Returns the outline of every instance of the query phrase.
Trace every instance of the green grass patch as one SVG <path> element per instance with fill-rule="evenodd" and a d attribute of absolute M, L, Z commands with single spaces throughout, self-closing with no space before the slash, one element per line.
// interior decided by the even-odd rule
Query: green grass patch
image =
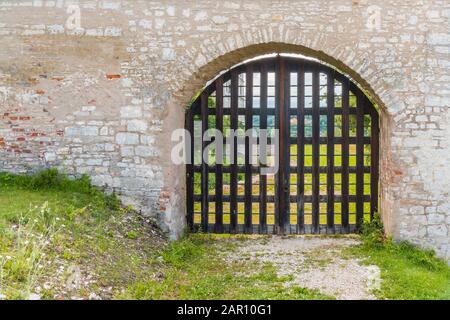
<path fill-rule="evenodd" d="M 442 260 L 436 257 L 434 252 L 430 250 L 423 250 L 407 242 L 394 242 L 390 237 L 385 237 L 380 219 L 376 218 L 373 222 L 364 224 L 362 235 L 362 245 L 348 249 L 351 254 L 363 258 L 365 263 L 377 265 L 381 270 L 382 283 L 380 291 L 375 294 L 381 299 L 405 299 L 409 300 L 440 299 L 446 300 L 450 299 L 450 267 Z"/>
<path fill-rule="evenodd" d="M 226 237 L 217 237 L 206 235 L 195 235 L 178 241 L 172 242 L 165 250 L 161 251 L 159 258 L 161 275 L 157 278 L 147 281 L 139 281 L 130 286 L 127 291 L 118 297 L 128 299 L 260 299 L 333 299 L 316 291 L 298 287 L 286 287 L 285 283 L 291 279 L 277 276 L 276 271 L 271 265 L 258 266 L 251 262 L 240 263 L 227 261 L 219 253 L 224 250 L 228 251 L 233 250 L 234 243 L 226 241 Z"/>
<path fill-rule="evenodd" d="M 13 191 L 20 190 L 35 194 L 49 194 L 53 193 L 57 196 L 66 195 L 70 195 L 76 203 L 86 200 L 90 203 L 99 207 L 100 209 L 105 208 L 113 210 L 117 210 L 120 206 L 120 202 L 117 198 L 114 193 L 110 194 L 106 194 L 91 184 L 90 179 L 87 175 L 82 175 L 80 178 L 72 179 L 66 175 L 61 173 L 55 168 L 40 171 L 32 175 L 18 175 L 2 172 L 0 174 L 0 188 L 4 191 Z"/>
<path fill-rule="evenodd" d="M 72 179 L 54 169 L 49 169 L 30 175 L 15 175 L 7 173 L 0 173 L 0 297 L 10 299 L 26 298 L 35 293 L 37 287 L 43 288 L 42 284 L 55 278 L 59 268 L 63 267 L 63 273 L 73 267 L 89 270 L 97 274 L 99 284 L 110 285 L 131 281 L 135 278 L 131 273 L 145 274 L 139 271 L 147 262 L 148 258 L 140 247 L 140 238 L 145 238 L 145 228 L 134 219 L 123 221 L 129 214 L 133 217 L 127 208 L 121 208 L 119 200 L 114 194 L 107 194 L 92 186 L 86 175 L 76 179 Z M 71 292 L 64 287 L 67 275 L 61 273 L 60 288 L 43 289 L 40 293 L 41 298 L 53 299 L 64 291 L 60 298 L 85 297 L 82 292 L 87 288 L 80 288 Z"/>
<path fill-rule="evenodd" d="M 88 298 L 92 292 L 105 298 L 148 299 L 322 299 L 329 298 L 315 291 L 294 287 L 285 288 L 285 283 L 290 279 L 277 276 L 274 268 L 269 265 L 257 266 L 249 261 L 244 263 L 227 262 L 220 252 L 233 250 L 239 236 L 233 236 L 233 241 L 226 241 L 232 236 L 193 235 L 187 238 L 167 244 L 163 238 L 154 236 L 155 229 L 129 208 L 121 208 L 115 196 L 106 194 L 91 185 L 87 177 L 72 179 L 52 169 L 29 176 L 0 173 L 0 298 L 17 299 L 27 298 L 40 287 L 39 296 L 43 299 L 55 299 Z M 81 285 L 75 289 L 68 288 L 66 284 L 78 268 L 82 274 Z M 95 284 L 84 285 L 86 274 L 91 274 Z"/>
<path fill-rule="evenodd" d="M 269 264 L 263 265 L 251 260 L 230 261 L 222 252 L 232 255 L 240 239 L 248 241 L 248 236 L 234 235 L 193 235 L 168 244 L 148 221 L 130 208 L 122 208 L 114 193 L 109 195 L 94 187 L 86 176 L 76 179 L 72 179 L 52 169 L 29 176 L 0 173 L 0 298 L 15 299 L 26 298 L 39 287 L 43 288 L 39 294 L 43 299 L 69 299 L 73 297 L 88 298 L 91 292 L 96 292 L 104 298 L 149 299 L 333 299 L 317 291 L 285 285 L 292 279 L 278 276 L 275 269 Z M 364 263 L 377 265 L 381 268 L 382 284 L 377 296 L 383 299 L 450 299 L 450 270 L 445 262 L 437 258 L 432 251 L 421 250 L 405 242 L 397 243 L 385 237 L 379 218 L 364 225 L 361 245 L 347 249 L 347 255 L 363 258 Z M 71 271 L 81 267 L 82 274 L 93 273 L 96 282 L 71 291 L 65 285 Z M 318 265 L 330 263 L 325 260 L 317 260 Z M 107 293 L 103 292 L 104 288 L 113 288 Z M 42 284 L 54 281 L 49 287 Z M 64 266 L 62 274 L 57 270 Z"/>

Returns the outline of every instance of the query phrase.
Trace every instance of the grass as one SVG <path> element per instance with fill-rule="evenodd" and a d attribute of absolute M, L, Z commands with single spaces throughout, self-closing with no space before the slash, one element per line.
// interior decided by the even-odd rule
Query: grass
<path fill-rule="evenodd" d="M 37 294 L 42 299 L 53 299 L 90 298 L 94 294 L 105 299 L 333 299 L 317 291 L 284 285 L 292 279 L 278 276 L 272 264 L 261 265 L 249 260 L 229 261 L 223 253 L 233 253 L 241 238 L 248 240 L 249 236 L 209 235 L 193 235 L 168 244 L 155 227 L 154 222 L 141 216 L 130 208 L 121 207 L 114 194 L 108 195 L 91 186 L 88 178 L 70 179 L 54 170 L 47 170 L 31 176 L 0 174 L 0 299 L 18 299 L 29 298 Z M 383 281 L 377 296 L 382 299 L 450 299 L 450 270 L 446 263 L 435 257 L 434 252 L 421 250 L 405 242 L 397 243 L 384 236 L 380 221 L 364 224 L 361 245 L 347 249 L 345 254 L 380 267 Z M 330 262 L 319 260 L 319 266 Z"/>
<path fill-rule="evenodd" d="M 128 299 L 238 299 L 333 299 L 316 291 L 298 287 L 287 288 L 283 285 L 291 278 L 277 276 L 276 271 L 271 265 L 265 265 L 262 269 L 249 262 L 245 263 L 227 262 L 220 256 L 216 242 L 223 244 L 224 239 L 206 235 L 198 235 L 189 237 L 173 243 L 161 252 L 160 259 L 162 273 L 159 279 L 155 279 L 135 283 L 120 297 Z M 227 250 L 233 250 L 229 246 Z"/>
<path fill-rule="evenodd" d="M 37 295 L 40 299 L 63 299 L 99 297 L 106 299 L 324 299 L 329 298 L 315 291 L 297 287 L 286 289 L 284 285 L 288 278 L 278 277 L 273 267 L 266 265 L 261 269 L 250 263 L 227 263 L 219 253 L 222 249 L 234 250 L 228 242 L 219 246 L 224 237 L 192 236 L 168 245 L 155 228 L 129 208 L 122 208 L 115 195 L 108 195 L 91 186 L 89 178 L 71 179 L 53 169 L 30 176 L 22 176 L 0 173 L 0 299 L 26 299 Z"/>
<path fill-rule="evenodd" d="M 0 298 L 13 299 L 28 298 L 33 295 L 45 299 L 66 299 L 74 297 L 87 298 L 90 293 L 102 294 L 103 288 L 123 285 L 135 279 L 135 274 L 145 276 L 143 272 L 153 251 L 148 252 L 140 247 L 144 241 L 154 247 L 154 236 L 148 235 L 149 230 L 138 214 L 133 212 L 128 208 L 121 208 L 114 194 L 106 194 L 91 186 L 89 179 L 84 176 L 78 179 L 71 179 L 55 170 L 49 169 L 30 176 L 13 175 L 5 173 L 0 173 Z M 67 281 L 72 275 L 72 270 L 80 270 L 81 275 L 76 277 L 77 286 L 72 291 L 66 288 Z"/>
<path fill-rule="evenodd" d="M 143 282 L 139 281 L 130 286 L 120 298 L 141 299 L 332 299 L 334 297 L 326 296 L 317 291 L 298 287 L 288 287 L 284 285 L 291 277 L 279 277 L 271 264 L 260 266 L 251 261 L 237 262 L 225 261 L 220 252 L 233 252 L 240 239 L 249 240 L 252 236 L 213 235 L 197 234 L 175 242 L 160 252 L 159 260 L 161 273 L 159 278 Z M 435 256 L 432 251 L 422 250 L 406 242 L 396 243 L 384 236 L 379 222 L 365 223 L 361 245 L 349 248 L 343 253 L 344 257 L 361 259 L 364 264 L 377 265 L 381 271 L 382 282 L 380 290 L 374 293 L 380 299 L 416 300 L 429 299 L 450 300 L 450 269 L 446 263 Z M 330 259 L 323 259 L 312 253 L 310 260 L 311 268 L 323 267 L 329 263 Z M 227 241 L 230 237 L 233 241 Z"/>
<path fill-rule="evenodd" d="M 424 300 L 426 299 L 441 300 L 450 300 L 450 268 L 444 261 L 436 257 L 434 252 L 430 250 L 423 250 L 407 242 L 394 242 L 391 238 L 385 237 L 380 220 L 376 218 L 373 222 L 364 224 L 362 238 L 362 245 L 349 249 L 349 255 L 360 257 L 364 259 L 364 263 L 377 265 L 381 270 L 382 283 L 381 288 L 376 294 L 379 299 L 387 299 Z"/>

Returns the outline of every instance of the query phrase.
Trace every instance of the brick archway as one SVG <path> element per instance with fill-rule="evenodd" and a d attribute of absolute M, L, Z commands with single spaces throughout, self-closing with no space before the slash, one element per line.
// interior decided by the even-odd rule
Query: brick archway
<path fill-rule="evenodd" d="M 387 232 L 391 233 L 394 226 L 392 220 L 390 199 L 386 197 L 388 184 L 384 181 L 392 181 L 392 177 L 395 173 L 395 168 L 385 165 L 390 162 L 390 148 L 389 127 L 391 123 L 387 105 L 367 81 L 357 72 L 343 62 L 326 54 L 322 51 L 314 50 L 301 45 L 272 42 L 270 43 L 256 44 L 234 50 L 218 57 L 211 57 L 211 61 L 207 62 L 196 70 L 184 81 L 179 84 L 179 89 L 171 100 L 168 115 L 169 121 L 165 127 L 166 129 L 175 128 L 172 124 L 177 123 L 177 128 L 184 126 L 184 112 L 180 112 L 181 106 L 186 106 L 198 90 L 220 73 L 243 61 L 262 55 L 278 52 L 293 54 L 299 54 L 316 59 L 321 62 L 331 66 L 342 72 L 353 79 L 378 108 L 381 120 L 380 147 L 383 153 L 380 159 L 381 174 L 380 179 L 380 197 L 381 201 L 380 212 L 383 218 Z M 173 236 L 177 237 L 186 228 L 185 215 L 185 180 L 179 177 L 184 176 L 184 168 L 174 168 L 170 166 L 165 169 L 167 179 L 166 188 L 162 195 L 161 202 L 165 211 L 164 219 Z M 353 68 L 368 70 L 370 64 L 366 59 L 361 61 L 353 60 Z M 395 105 L 396 97 L 388 94 L 388 102 Z M 166 139 L 164 145 L 172 145 Z M 168 132 L 165 138 L 170 137 Z M 374 85 L 380 85 L 376 81 Z M 172 179 L 176 176 L 175 181 Z"/>

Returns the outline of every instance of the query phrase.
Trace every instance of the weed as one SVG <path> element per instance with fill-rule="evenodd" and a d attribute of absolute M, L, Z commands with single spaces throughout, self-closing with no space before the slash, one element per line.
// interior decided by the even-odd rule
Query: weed
<path fill-rule="evenodd" d="M 26 190 L 42 192 L 43 191 L 70 192 L 77 194 L 82 194 L 90 197 L 90 201 L 94 200 L 94 203 L 102 207 L 105 207 L 111 210 L 118 210 L 120 207 L 120 202 L 114 192 L 110 194 L 106 194 L 92 185 L 90 179 L 86 174 L 76 179 L 70 178 L 67 175 L 60 173 L 56 168 L 49 169 L 43 170 L 31 175 L 16 175 L 4 172 L 0 174 L 0 187 L 9 188 L 18 188 Z"/>
<path fill-rule="evenodd" d="M 372 222 L 364 224 L 362 230 L 362 244 L 349 249 L 350 254 L 364 258 L 365 263 L 377 265 L 381 270 L 382 282 L 381 289 L 377 294 L 379 298 L 388 299 L 450 299 L 450 268 L 444 261 L 436 257 L 434 251 L 421 249 L 414 245 L 405 241 L 397 242 L 391 238 L 385 236 L 383 226 L 379 217 L 376 217 Z"/>
<path fill-rule="evenodd" d="M 127 238 L 130 239 L 137 239 L 138 237 L 138 233 L 136 231 L 132 230 L 128 232 L 127 233 Z"/>
<path fill-rule="evenodd" d="M 387 242 L 388 238 L 386 237 L 380 215 L 376 214 L 370 222 L 364 222 L 362 226 L 361 231 L 362 238 L 365 244 L 377 247 L 378 246 L 382 247 Z"/>
<path fill-rule="evenodd" d="M 201 240 L 193 240 L 186 237 L 186 238 L 170 243 L 167 249 L 164 250 L 161 254 L 164 262 L 171 266 L 175 267 L 182 268 L 188 264 L 192 261 L 204 254 L 204 248 L 201 244 Z"/>
<path fill-rule="evenodd" d="M 15 232 L 9 234 L 12 241 L 12 245 L 9 249 L 6 257 L 0 264 L 1 283 L 0 292 L 4 289 L 7 293 L 10 288 L 8 288 L 8 283 L 18 283 L 21 289 L 16 294 L 21 297 L 29 297 L 32 293 L 43 267 L 41 263 L 45 251 L 51 244 L 56 234 L 60 228 L 56 226 L 55 220 L 52 218 L 51 211 L 46 201 L 41 207 L 32 208 L 27 212 L 21 215 L 19 219 L 19 223 L 15 226 Z"/>

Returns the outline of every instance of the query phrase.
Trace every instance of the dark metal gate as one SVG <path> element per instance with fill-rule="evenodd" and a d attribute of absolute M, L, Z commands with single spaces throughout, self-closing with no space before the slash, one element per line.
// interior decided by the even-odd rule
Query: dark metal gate
<path fill-rule="evenodd" d="M 378 207 L 378 190 L 379 124 L 378 113 L 373 104 L 357 86 L 345 76 L 332 68 L 314 61 L 278 55 L 272 58 L 265 58 L 240 65 L 219 76 L 201 92 L 192 104 L 186 115 L 186 128 L 191 134 L 191 163 L 187 165 L 187 222 L 192 231 L 223 233 L 277 233 L 281 234 L 298 233 L 348 233 L 357 231 L 363 221 L 372 218 Z M 243 157 L 239 157 L 237 141 L 233 146 L 232 159 L 227 158 L 226 152 L 218 162 L 219 154 L 208 149 L 207 163 L 202 155 L 212 141 L 201 141 L 200 137 L 210 128 L 215 128 L 226 135 L 230 129 L 267 129 L 270 137 L 271 129 L 279 129 L 279 171 L 274 175 L 261 175 L 262 165 L 251 164 L 249 137 L 245 139 Z"/>

